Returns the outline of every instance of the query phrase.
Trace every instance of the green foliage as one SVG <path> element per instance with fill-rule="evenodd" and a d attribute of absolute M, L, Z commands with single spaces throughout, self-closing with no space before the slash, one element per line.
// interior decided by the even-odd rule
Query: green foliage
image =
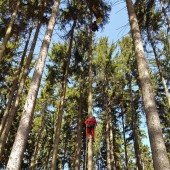
<path fill-rule="evenodd" d="M 92 20 L 95 20 L 97 15 L 102 16 L 103 20 L 100 24 L 101 27 L 108 22 L 111 8 L 110 4 L 100 0 L 93 1 L 89 0 L 85 1 L 79 1 L 73 0 L 64 2 L 60 7 L 60 12 L 57 22 L 57 28 L 60 32 L 59 36 L 66 35 L 64 38 L 65 42 L 60 42 L 54 43 L 48 55 L 50 60 L 46 65 L 45 74 L 44 74 L 35 108 L 33 121 L 24 158 L 28 160 L 26 164 L 23 162 L 22 167 L 28 168 L 33 157 L 35 156 L 37 169 L 50 169 L 51 156 L 53 145 L 53 139 L 62 84 L 66 67 L 68 51 L 69 47 L 67 43 L 70 37 L 70 31 L 64 31 L 70 28 L 73 22 L 76 21 L 74 40 L 71 52 L 71 56 L 66 95 L 64 102 L 64 110 L 59 147 L 59 153 L 57 163 L 58 169 L 68 164 L 69 169 L 74 169 L 74 164 L 78 122 L 78 116 L 80 104 L 82 104 L 81 113 L 82 111 L 81 121 L 82 121 L 80 165 L 83 169 L 85 152 L 85 127 L 83 122 L 87 117 L 88 105 L 87 101 L 88 95 L 88 66 L 89 44 L 90 12 L 92 15 Z M 108 108 L 111 119 L 113 134 L 114 156 L 116 169 L 121 170 L 126 168 L 125 162 L 126 158 L 125 153 L 125 145 L 127 148 L 128 169 L 136 169 L 135 140 L 135 132 L 138 136 L 139 148 L 141 152 L 142 160 L 145 169 L 152 170 L 152 160 L 149 146 L 143 144 L 142 141 L 145 137 L 145 132 L 140 128 L 143 123 L 143 105 L 138 77 L 137 66 L 131 37 L 125 36 L 116 44 L 108 42 L 108 38 L 104 37 L 98 40 L 94 39 L 93 54 L 92 68 L 93 74 L 93 113 L 97 117 L 98 125 L 96 128 L 96 140 L 94 144 L 94 165 L 104 169 L 106 168 L 106 112 Z M 0 118 L 2 117 L 8 98 L 9 94 L 20 59 L 23 41 L 32 21 L 37 22 L 40 12 L 44 7 L 44 12 L 42 20 L 45 25 L 48 22 L 53 1 L 47 1 L 46 7 L 43 0 L 30 0 L 28 1 L 22 1 L 7 47 L 5 59 L 1 62 L 0 83 Z M 145 46 L 145 51 L 148 56 L 151 56 L 153 52 L 147 37 L 147 31 L 150 32 L 154 41 L 159 58 L 162 71 L 168 85 L 170 77 L 169 73 L 170 69 L 169 60 L 170 53 L 169 38 L 169 34 L 165 28 L 162 11 L 155 5 L 155 1 L 137 0 L 135 6 L 141 33 Z M 170 124 L 169 111 L 156 63 L 152 57 L 148 57 L 149 67 L 153 86 L 155 90 L 158 109 L 163 129 L 164 137 L 169 157 L 170 153 L 169 128 Z M 3 158 L 3 163 L 6 165 L 15 136 L 25 100 L 30 84 L 30 79 L 28 76 L 23 92 L 23 97 L 18 108 L 18 113 L 13 123 L 12 127 Z M 0 38 L 3 38 L 16 2 L 11 0 L 7 1 L 0 1 Z M 167 12 L 169 8 L 169 2 L 164 0 Z M 30 77 L 35 64 L 33 62 L 30 71 Z M 34 156 L 34 151 L 38 145 L 38 152 Z"/>

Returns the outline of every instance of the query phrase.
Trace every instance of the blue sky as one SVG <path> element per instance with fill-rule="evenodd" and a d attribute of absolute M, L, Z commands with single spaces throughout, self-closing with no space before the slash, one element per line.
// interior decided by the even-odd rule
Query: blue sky
<path fill-rule="evenodd" d="M 107 36 L 109 38 L 109 42 L 115 42 L 124 36 L 128 34 L 129 30 L 129 25 L 127 12 L 126 7 L 126 3 L 122 1 L 114 4 L 113 3 L 112 10 L 110 16 L 110 20 L 108 24 L 106 24 L 103 31 L 101 30 L 98 31 L 96 35 L 98 36 L 96 37 L 100 37 Z"/>

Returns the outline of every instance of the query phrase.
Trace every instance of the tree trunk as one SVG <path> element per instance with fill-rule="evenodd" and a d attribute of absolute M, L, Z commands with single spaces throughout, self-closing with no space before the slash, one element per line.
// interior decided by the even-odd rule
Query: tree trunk
<path fill-rule="evenodd" d="M 4 147 L 6 140 L 8 136 L 8 134 L 10 130 L 11 125 L 18 107 L 20 98 L 21 97 L 24 86 L 25 81 L 28 74 L 29 70 L 33 55 L 34 50 L 38 36 L 41 25 L 41 21 L 39 21 L 36 31 L 31 47 L 26 64 L 24 68 L 24 69 L 21 79 L 16 96 L 15 97 L 13 102 L 15 103 L 12 105 L 8 115 L 8 121 L 6 121 L 5 125 L 2 132 L 0 139 L 0 152 L 1 154 Z"/>
<path fill-rule="evenodd" d="M 75 164 L 74 162 L 75 166 L 74 166 L 75 168 L 73 169 L 78 170 L 80 170 L 80 165 L 81 149 L 81 145 L 82 137 L 81 139 L 82 134 L 81 136 L 82 132 L 82 89 L 83 91 L 82 84 L 82 80 L 79 81 L 81 81 L 80 84 L 80 90 L 79 94 L 80 92 L 79 105 L 78 114 L 77 129 L 77 134 L 76 147 L 75 152 L 76 150 L 75 155 Z"/>
<path fill-rule="evenodd" d="M 138 113 L 133 112 L 132 115 L 133 113 L 132 118 L 133 123 L 132 121 L 133 126 L 132 124 L 133 128 L 134 141 L 134 145 L 136 160 L 136 164 L 138 168 L 138 170 L 143 170 L 142 158 L 139 144 L 139 140 L 138 136 L 139 134 L 137 132 L 137 128 L 138 130 L 136 123 L 137 125 L 137 121 L 136 114 Z"/>
<path fill-rule="evenodd" d="M 92 115 L 92 30 L 90 30 L 90 37 L 89 50 L 88 61 L 89 65 L 88 72 L 89 77 L 88 84 L 89 82 L 88 93 L 88 117 L 91 117 Z M 88 149 L 87 164 L 87 168 L 88 170 L 92 170 L 93 168 L 93 147 L 92 138 L 91 135 L 88 141 Z"/>
<path fill-rule="evenodd" d="M 109 105 L 109 122 L 110 136 L 109 134 L 110 138 L 110 149 L 111 163 L 111 170 L 116 170 L 115 162 L 114 153 L 114 146 L 113 137 L 114 139 L 113 132 L 112 122 L 111 113 L 112 115 L 111 109 L 111 105 Z"/>
<path fill-rule="evenodd" d="M 58 115 L 56 127 L 54 140 L 53 151 L 52 159 L 51 170 L 56 170 L 57 157 L 58 153 L 58 149 L 60 136 L 60 132 L 62 120 L 64 104 L 66 89 L 67 85 L 67 81 L 69 69 L 71 55 L 71 51 L 73 42 L 74 29 L 76 25 L 76 21 L 74 21 L 71 31 L 70 46 L 69 44 L 68 55 L 66 68 L 65 70 L 63 83 L 62 88 L 61 97 L 59 106 L 59 110 Z"/>
<path fill-rule="evenodd" d="M 136 15 L 134 9 L 133 4 L 131 0 L 126 0 L 128 13 L 129 14 L 129 18 L 133 40 L 134 46 L 138 68 L 139 78 L 141 85 L 145 111 L 146 115 L 147 122 L 150 141 L 152 151 L 152 155 L 154 168 L 156 170 L 164 169 L 162 170 L 169 170 L 170 168 L 165 145 L 163 138 L 160 122 L 158 114 L 154 97 L 153 88 L 151 84 L 151 82 L 148 68 L 145 56 L 144 55 L 144 51 L 142 43 L 142 41 L 138 24 Z"/>
<path fill-rule="evenodd" d="M 32 170 L 34 170 L 36 166 L 36 160 L 39 148 L 40 148 L 39 145 L 42 138 L 42 133 L 44 129 L 45 123 L 46 115 L 45 111 L 47 107 L 47 101 L 46 99 L 45 105 L 42 111 L 41 118 L 41 124 L 39 128 L 35 144 L 34 152 L 31 158 L 31 161 L 29 169 Z"/>
<path fill-rule="evenodd" d="M 16 73 L 15 78 L 13 82 L 13 84 L 11 88 L 9 97 L 8 98 L 7 105 L 5 109 L 5 111 L 2 118 L 0 126 L 0 136 L 1 136 L 3 129 L 5 125 L 6 121 L 8 117 L 9 111 L 11 107 L 11 105 L 14 95 L 16 92 L 18 82 L 21 72 L 24 62 L 26 55 L 27 49 L 30 41 L 31 33 L 32 35 L 33 26 L 32 24 L 32 26 L 29 30 L 28 36 L 24 49 L 21 59 L 18 69 Z M 0 149 L 0 155 L 2 154 L 1 151 L 1 146 Z"/>
<path fill-rule="evenodd" d="M 6 49 L 7 44 L 10 36 L 13 25 L 15 21 L 19 6 L 20 6 L 20 0 L 18 0 L 16 4 L 16 6 L 11 17 L 11 19 L 8 26 L 6 33 L 3 39 L 2 43 L 0 47 L 0 63 L 3 58 L 3 55 Z"/>
<path fill-rule="evenodd" d="M 125 128 L 124 119 L 124 115 L 123 110 L 121 111 L 122 121 L 123 135 L 124 146 L 125 158 L 125 170 L 126 170 L 130 169 L 128 167 L 128 158 L 127 149 L 127 145 L 125 133 Z"/>
<path fill-rule="evenodd" d="M 115 152 L 114 153 L 114 162 L 115 170 L 120 170 L 121 168 L 120 169 L 119 159 Z M 112 118 L 113 122 L 116 122 L 116 118 L 114 117 L 116 117 L 114 113 L 114 111 L 111 116 L 111 120 Z M 113 146 L 116 146 L 116 139 L 114 136 L 113 141 Z M 113 134 L 117 133 L 116 132 L 114 128 L 113 129 Z"/>
<path fill-rule="evenodd" d="M 134 137 L 133 141 L 134 139 L 134 146 L 136 161 L 136 166 L 138 169 L 139 170 L 144 170 L 143 165 L 141 152 L 139 142 L 139 132 L 138 134 L 139 130 L 138 123 L 138 118 L 135 106 L 133 99 L 132 88 L 132 78 L 130 74 L 131 73 L 127 73 L 126 78 L 127 76 L 129 87 L 130 95 L 130 99 L 132 111 L 132 124 L 131 122 L 132 126 L 132 132 Z"/>
<path fill-rule="evenodd" d="M 107 162 L 107 170 L 111 170 L 111 152 L 110 148 L 111 150 L 110 145 L 110 133 L 109 118 L 109 113 L 107 109 L 106 112 L 106 146 L 107 154 L 106 155 L 107 159 L 106 164 Z"/>
<path fill-rule="evenodd" d="M 168 25 L 168 29 L 170 30 L 170 21 L 164 7 L 164 5 L 162 1 L 163 0 L 160 0 L 161 8 L 162 6 L 162 11 L 164 15 Z"/>
<path fill-rule="evenodd" d="M 38 92 L 39 87 L 43 72 L 46 58 L 51 39 L 52 34 L 55 24 L 57 16 L 60 0 L 55 0 L 54 3 L 51 16 L 49 22 L 45 35 L 40 51 L 39 57 L 38 58 L 33 76 L 26 100 L 23 113 L 16 136 L 11 153 L 8 162 L 7 166 L 7 170 L 19 170 L 20 166 L 23 156 L 26 145 L 30 127 L 31 127 L 33 114 L 34 112 L 35 104 Z"/>

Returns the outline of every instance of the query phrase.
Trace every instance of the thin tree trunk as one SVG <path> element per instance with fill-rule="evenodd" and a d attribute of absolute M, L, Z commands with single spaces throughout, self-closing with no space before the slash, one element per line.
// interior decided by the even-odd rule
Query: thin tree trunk
<path fill-rule="evenodd" d="M 115 153 L 114 151 L 114 160 L 115 170 L 120 170 L 120 166 L 119 162 L 118 157 Z M 111 115 L 111 118 L 113 122 L 116 122 L 115 117 L 114 111 Z M 114 136 L 113 141 L 113 146 L 116 146 L 116 139 Z M 115 134 L 116 133 L 113 127 L 113 134 Z"/>
<path fill-rule="evenodd" d="M 55 0 L 54 3 L 51 16 L 49 22 L 44 39 L 41 47 L 39 56 L 36 65 L 35 69 L 28 94 L 26 100 L 23 113 L 16 136 L 11 153 L 8 162 L 7 166 L 7 170 L 19 170 L 20 166 L 23 156 L 26 145 L 30 127 L 31 127 L 33 114 L 34 112 L 35 104 L 38 92 L 39 87 L 43 72 L 46 58 L 51 39 L 57 16 L 60 0 Z"/>
<path fill-rule="evenodd" d="M 21 79 L 16 96 L 15 97 L 13 102 L 15 103 L 12 105 L 8 115 L 8 121 L 6 121 L 5 125 L 2 132 L 0 139 L 0 152 L 1 154 L 4 147 L 8 134 L 10 130 L 11 125 L 18 107 L 20 98 L 21 97 L 24 86 L 25 81 L 28 74 L 30 65 L 33 57 L 33 52 L 35 48 L 36 43 L 38 36 L 41 25 L 41 21 L 39 21 L 36 31 L 31 47 L 26 64 L 24 68 L 24 69 Z"/>
<path fill-rule="evenodd" d="M 89 82 L 88 93 L 88 117 L 91 117 L 92 115 L 92 30 L 90 30 L 90 41 L 89 46 L 90 44 L 89 51 L 88 60 L 89 66 L 88 71 L 89 77 L 88 84 Z M 88 153 L 87 160 L 88 158 L 87 163 L 87 168 L 88 170 L 92 170 L 93 168 L 93 147 L 92 138 L 91 135 L 88 141 Z"/>
<path fill-rule="evenodd" d="M 45 111 L 47 107 L 47 102 L 46 100 L 45 105 L 42 111 L 41 118 L 41 124 L 39 128 L 35 144 L 34 152 L 32 157 L 29 169 L 32 170 L 34 170 L 36 166 L 36 160 L 39 148 L 40 148 L 39 145 L 42 138 L 42 133 L 44 129 L 45 123 L 46 115 Z"/>
<path fill-rule="evenodd" d="M 125 169 L 128 170 L 128 159 L 127 148 L 127 144 L 126 140 L 125 131 L 124 118 L 124 113 L 122 112 L 121 111 L 122 121 L 123 135 L 124 145 L 125 159 Z"/>
<path fill-rule="evenodd" d="M 60 136 L 60 132 L 62 120 L 64 104 L 65 96 L 66 92 L 67 82 L 68 75 L 70 62 L 71 55 L 71 51 L 73 42 L 74 29 L 76 25 L 76 21 L 74 21 L 71 31 L 70 46 L 69 44 L 68 56 L 66 68 L 65 70 L 63 83 L 62 88 L 61 97 L 59 106 L 59 110 L 58 115 L 56 127 L 54 140 L 53 151 L 52 159 L 51 170 L 56 170 L 57 157 L 58 153 L 58 149 Z"/>
<path fill-rule="evenodd" d="M 0 126 L 0 136 L 1 136 L 3 129 L 5 125 L 6 121 L 8 117 L 9 111 L 11 107 L 11 105 L 14 95 L 16 92 L 18 82 L 21 72 L 24 62 L 26 55 L 27 49 L 30 41 L 31 33 L 32 35 L 33 26 L 32 24 L 32 26 L 29 30 L 28 36 L 23 52 L 19 66 L 15 76 L 15 78 L 13 82 L 13 84 L 11 88 L 9 97 L 8 98 L 7 105 L 5 109 L 5 111 L 2 118 Z M 1 146 L 0 149 L 0 155 L 2 154 L 1 151 Z"/>
<path fill-rule="evenodd" d="M 84 152 L 83 159 L 83 170 L 87 170 L 87 141 L 85 137 L 85 140 L 83 142 L 84 146 L 83 144 L 83 154 Z"/>
<path fill-rule="evenodd" d="M 130 73 L 127 73 L 127 76 L 126 76 L 128 80 L 129 85 L 130 97 L 131 102 L 132 114 L 132 131 L 134 138 L 134 145 L 136 160 L 136 165 L 138 169 L 139 170 L 144 170 L 142 159 L 141 150 L 140 151 L 139 140 L 139 136 L 138 138 L 139 134 L 138 131 L 139 129 L 137 125 L 138 123 L 137 113 L 135 107 L 133 99 L 132 88 L 132 79 Z"/>
<path fill-rule="evenodd" d="M 146 115 L 147 122 L 150 141 L 152 151 L 152 155 L 154 168 L 156 170 L 164 169 L 162 170 L 169 170 L 170 168 L 169 162 L 168 160 L 167 153 L 165 145 L 163 138 L 162 131 L 158 114 L 155 101 L 153 90 L 151 83 L 148 67 L 144 53 L 143 44 L 142 46 L 142 41 L 138 24 L 136 15 L 134 9 L 133 4 L 131 0 L 126 0 L 128 13 L 129 14 L 129 18 L 134 45 L 136 56 L 137 63 L 138 67 L 139 78 L 141 85 L 145 111 Z"/>
<path fill-rule="evenodd" d="M 47 170 L 48 168 L 50 157 L 51 150 L 49 148 L 47 156 L 44 162 L 44 170 Z M 51 146 L 50 144 L 50 148 L 53 148 Z"/>
<path fill-rule="evenodd" d="M 109 122 L 110 136 L 109 134 L 110 138 L 110 149 L 111 163 L 111 170 L 116 170 L 115 164 L 114 151 L 114 146 L 113 137 L 114 139 L 113 132 L 112 122 L 111 113 L 112 115 L 111 109 L 111 105 L 109 105 Z"/>
<path fill-rule="evenodd" d="M 77 128 L 77 136 L 76 143 L 76 147 L 75 152 L 76 150 L 75 155 L 75 163 L 73 164 L 75 164 L 74 168 L 75 167 L 74 169 L 76 170 L 80 170 L 80 165 L 81 149 L 81 145 L 82 137 L 81 139 L 82 129 L 82 89 L 83 91 L 82 86 L 82 80 L 80 80 L 80 90 L 79 94 L 80 92 L 79 105 L 78 114 L 78 118 L 77 125 L 78 123 Z"/>
<path fill-rule="evenodd" d="M 138 129 L 137 124 L 137 117 L 136 113 L 137 114 L 134 109 L 133 102 L 132 104 L 131 102 L 133 111 L 132 114 L 132 125 L 133 129 L 134 141 L 134 145 L 136 160 L 136 164 L 138 168 L 138 170 L 142 170 L 144 169 L 143 166 L 142 157 L 140 148 L 139 143 L 139 137 L 138 139 L 139 134 L 137 133 Z"/>
<path fill-rule="evenodd" d="M 107 109 L 106 111 L 106 148 L 107 152 L 106 157 L 107 155 L 107 162 L 106 160 L 107 166 L 107 170 L 111 170 L 111 152 L 110 148 L 111 150 L 110 145 L 110 132 L 109 117 L 109 113 Z"/>
<path fill-rule="evenodd" d="M 109 105 L 109 101 L 107 93 L 107 84 L 108 80 L 107 79 L 107 75 L 105 75 L 104 81 L 103 92 L 103 100 L 105 111 L 105 116 L 106 128 L 105 126 L 106 130 L 106 166 L 107 170 L 111 170 L 111 153 L 110 138 L 110 122 L 109 118 L 110 120 L 109 113 L 110 115 Z M 107 74 L 108 73 L 104 73 L 106 74 Z"/>
<path fill-rule="evenodd" d="M 15 8 L 11 17 L 11 19 L 8 26 L 6 33 L 3 39 L 2 45 L 0 47 L 0 63 L 3 58 L 3 55 L 6 49 L 7 44 L 10 36 L 13 25 L 15 21 L 19 6 L 20 6 L 20 0 L 18 0 L 16 4 Z"/>
<path fill-rule="evenodd" d="M 168 25 L 169 31 L 170 29 L 170 21 L 164 7 L 164 5 L 162 1 L 163 0 L 160 0 L 161 8 L 162 6 L 162 11 L 164 15 Z"/>
<path fill-rule="evenodd" d="M 134 145 L 136 160 L 136 164 L 138 168 L 138 170 L 143 170 L 143 165 L 141 153 L 139 144 L 139 140 L 138 136 L 139 134 L 137 132 L 137 127 L 136 122 L 137 122 L 136 118 L 137 120 L 135 112 L 131 113 L 133 114 L 132 117 L 133 122 L 131 123 L 133 123 L 133 127 L 134 141 Z"/>
<path fill-rule="evenodd" d="M 158 69 L 162 82 L 165 92 L 166 97 L 168 102 L 168 106 L 170 109 L 170 97 L 167 85 L 166 84 L 162 71 L 158 57 L 155 47 L 153 40 L 151 37 L 152 37 L 148 29 L 147 28 L 148 38 L 149 42 L 150 41 L 154 54 L 156 62 Z"/>

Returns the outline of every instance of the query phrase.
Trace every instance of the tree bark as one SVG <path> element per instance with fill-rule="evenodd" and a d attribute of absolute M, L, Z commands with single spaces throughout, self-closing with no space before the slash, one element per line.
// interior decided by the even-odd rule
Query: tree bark
<path fill-rule="evenodd" d="M 139 79 L 141 84 L 142 90 L 143 99 L 144 103 L 144 107 L 146 115 L 148 130 L 150 141 L 151 146 L 152 154 L 154 169 L 157 170 L 163 169 L 164 170 L 169 170 L 170 168 L 169 162 L 168 160 L 167 153 L 165 145 L 163 138 L 162 131 L 158 114 L 154 97 L 153 88 L 151 84 L 151 82 L 148 68 L 146 60 L 142 43 L 142 41 L 138 24 L 136 15 L 134 9 L 133 4 L 131 0 L 126 0 L 128 13 L 129 15 L 129 19 L 131 27 L 131 31 L 133 39 L 134 46 L 136 57 L 138 67 Z"/>
<path fill-rule="evenodd" d="M 30 127 L 31 127 L 33 114 L 34 112 L 35 104 L 41 80 L 47 54 L 51 39 L 57 16 L 60 0 L 55 0 L 54 3 L 51 16 L 48 25 L 43 42 L 41 47 L 39 56 L 36 65 L 35 69 L 28 94 L 26 100 L 23 113 L 16 136 L 12 149 L 8 162 L 6 170 L 19 170 L 20 166 L 23 156 L 26 145 Z"/>
<path fill-rule="evenodd" d="M 106 145 L 107 154 L 106 155 L 107 159 L 106 164 L 107 162 L 107 170 L 111 170 L 111 152 L 110 148 L 111 150 L 110 145 L 110 133 L 109 118 L 109 113 L 107 109 L 106 112 L 106 143 L 107 147 Z"/>
<path fill-rule="evenodd" d="M 116 170 L 115 162 L 114 153 L 114 146 L 113 137 L 114 139 L 113 131 L 112 122 L 111 113 L 112 115 L 111 109 L 111 105 L 108 106 L 110 106 L 109 109 L 109 123 L 110 135 L 109 133 L 110 139 L 110 154 L 111 158 L 110 156 L 111 160 L 111 170 Z"/>
<path fill-rule="evenodd" d="M 6 49 L 7 44 L 10 36 L 13 25 L 15 21 L 16 17 L 20 4 L 20 0 L 18 0 L 16 4 L 16 6 L 11 17 L 11 19 L 8 26 L 5 36 L 3 39 L 3 41 L 0 47 L 0 63 L 3 58 L 3 55 Z"/>
<path fill-rule="evenodd" d="M 81 149 L 81 145 L 82 137 L 81 139 L 82 129 L 82 89 L 83 91 L 82 84 L 82 80 L 80 80 L 80 90 L 79 94 L 80 92 L 79 105 L 78 114 L 77 129 L 77 134 L 76 147 L 75 152 L 76 150 L 75 155 L 75 164 L 74 162 L 75 166 L 74 166 L 75 168 L 73 169 L 78 170 L 80 170 L 80 163 Z"/>
<path fill-rule="evenodd" d="M 42 138 L 42 133 L 44 129 L 45 123 L 46 115 L 45 111 L 47 107 L 47 101 L 46 99 L 45 105 L 42 111 L 41 118 L 41 124 L 39 128 L 35 144 L 34 152 L 31 158 L 31 161 L 29 169 L 32 170 L 36 169 L 35 166 L 36 168 L 36 163 L 38 151 L 40 147 L 39 146 L 40 142 Z"/>
<path fill-rule="evenodd" d="M 128 167 L 128 158 L 127 149 L 127 145 L 125 133 L 125 129 L 124 118 L 124 114 L 122 108 L 121 111 L 122 109 L 121 113 L 122 121 L 123 135 L 124 146 L 125 158 L 125 170 L 126 170 L 130 169 Z"/>
<path fill-rule="evenodd" d="M 62 88 L 61 97 L 59 105 L 59 109 L 57 121 L 55 133 L 53 149 L 52 159 L 51 170 L 56 170 L 57 157 L 58 153 L 58 149 L 60 136 L 60 132 L 62 120 L 64 106 L 65 94 L 66 94 L 67 82 L 68 75 L 70 62 L 71 55 L 71 51 L 73 42 L 74 29 L 76 25 L 76 21 L 74 21 L 71 31 L 70 46 L 69 44 L 68 55 L 66 68 L 65 70 L 63 83 Z"/>
<path fill-rule="evenodd" d="M 136 111 L 134 102 L 133 98 L 132 87 L 132 78 L 130 74 L 131 73 L 127 73 L 126 78 L 127 76 L 129 87 L 130 95 L 130 99 L 132 111 L 131 115 L 132 117 L 132 131 L 134 138 L 133 137 L 134 142 L 134 146 L 136 161 L 136 166 L 138 169 L 139 170 L 144 170 L 142 159 L 142 158 L 139 142 L 139 135 L 138 131 L 139 133 L 138 120 L 138 116 Z"/>
<path fill-rule="evenodd" d="M 132 124 L 133 128 L 134 140 L 134 145 L 136 160 L 136 164 L 138 168 L 138 170 L 144 170 L 142 162 L 142 158 L 139 144 L 139 140 L 138 136 L 139 134 L 137 132 L 137 128 L 138 130 L 137 126 L 136 113 L 135 112 L 131 113 L 134 115 L 132 115 L 132 119 L 133 123 L 132 121 L 133 126 Z"/>
<path fill-rule="evenodd" d="M 92 30 L 90 30 L 90 37 L 89 50 L 88 61 L 89 65 L 88 72 L 89 77 L 88 84 L 89 82 L 88 93 L 88 117 L 91 117 L 92 115 Z M 88 158 L 87 163 L 87 168 L 88 170 L 92 170 L 93 168 L 93 143 L 91 135 L 88 141 L 88 153 L 87 160 Z"/>

